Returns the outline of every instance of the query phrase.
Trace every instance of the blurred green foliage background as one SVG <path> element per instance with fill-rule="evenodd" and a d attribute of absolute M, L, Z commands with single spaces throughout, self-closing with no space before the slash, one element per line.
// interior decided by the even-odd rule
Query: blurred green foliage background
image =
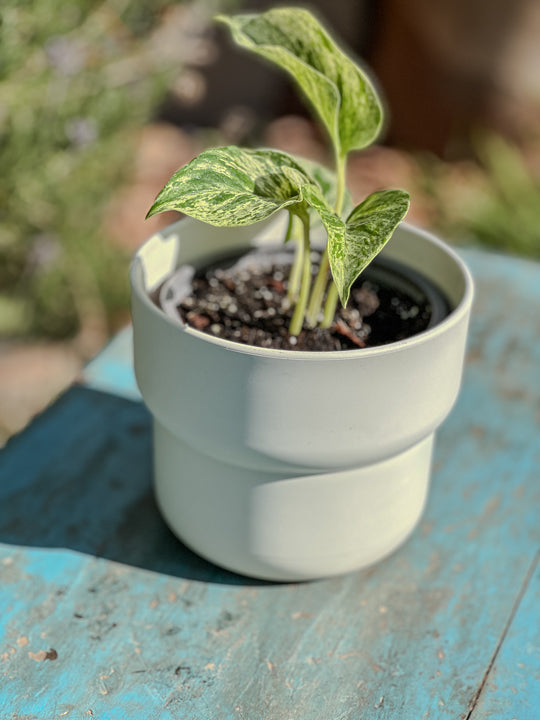
<path fill-rule="evenodd" d="M 127 312 L 126 252 L 111 244 L 103 232 L 103 212 L 112 194 L 130 175 L 136 130 L 148 121 L 178 71 L 181 55 L 157 34 L 165 10 L 174 4 L 166 0 L 3 0 L 1 11 L 0 46 L 0 335 L 29 335 L 61 338 L 75 334 L 83 317 L 92 316 L 110 328 Z"/>
<path fill-rule="evenodd" d="M 473 142 L 475 161 L 445 163 L 432 157 L 427 159 L 425 180 L 427 192 L 432 196 L 436 211 L 435 227 L 453 242 L 484 246 L 491 249 L 540 260 L 540 139 L 536 134 L 528 138 L 523 147 L 489 131 L 474 134 Z"/>

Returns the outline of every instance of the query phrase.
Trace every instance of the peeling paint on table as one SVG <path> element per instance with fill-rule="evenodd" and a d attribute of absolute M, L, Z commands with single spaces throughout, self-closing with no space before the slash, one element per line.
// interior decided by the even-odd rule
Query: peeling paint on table
<path fill-rule="evenodd" d="M 477 292 L 466 371 L 461 398 L 437 436 L 432 489 L 424 518 L 408 543 L 382 563 L 364 571 L 328 580 L 296 584 L 263 583 L 228 573 L 200 559 L 174 538 L 162 521 L 152 497 L 150 417 L 142 404 L 125 396 L 136 397 L 129 352 L 129 329 L 90 366 L 86 386 L 73 387 L 21 434 L 11 439 L 0 455 L 0 719 L 142 720 L 195 718 L 205 720 L 403 720 L 444 719 L 537 720 L 540 716 L 539 568 L 540 504 L 539 460 L 540 265 L 478 251 L 463 252 L 476 278 Z"/>

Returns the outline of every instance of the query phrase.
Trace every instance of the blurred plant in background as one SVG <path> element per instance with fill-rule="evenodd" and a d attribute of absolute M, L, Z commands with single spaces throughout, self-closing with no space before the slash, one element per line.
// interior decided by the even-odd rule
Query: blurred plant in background
<path fill-rule="evenodd" d="M 98 350 L 110 330 L 127 318 L 127 251 L 111 243 L 103 229 L 103 217 L 108 201 L 129 175 L 139 129 L 150 119 L 186 60 L 199 53 L 200 28 L 206 26 L 218 3 L 182 3 L 158 0 L 3 0 L 0 18 L 0 336 L 31 336 L 61 339 L 79 333 L 89 354 Z"/>
<path fill-rule="evenodd" d="M 540 137 L 533 138 L 524 143 L 523 147 L 489 131 L 475 134 L 473 141 L 476 158 L 448 163 L 431 157 L 423 161 L 424 177 L 424 187 L 433 204 L 433 224 L 448 238 L 460 243 L 482 245 L 492 249 L 532 258 L 540 259 Z"/>

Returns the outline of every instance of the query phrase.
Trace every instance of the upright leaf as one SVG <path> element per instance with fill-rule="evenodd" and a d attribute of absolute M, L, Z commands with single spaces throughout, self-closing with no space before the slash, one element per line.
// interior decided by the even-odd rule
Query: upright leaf
<path fill-rule="evenodd" d="M 333 231 L 332 225 L 328 233 L 328 251 L 331 271 L 343 306 L 347 303 L 352 285 L 362 271 L 380 251 L 392 235 L 395 229 L 407 212 L 410 202 L 408 193 L 401 190 L 384 190 L 372 194 L 352 210 L 345 224 L 343 233 Z M 325 218 L 321 215 L 324 223 Z"/>
<path fill-rule="evenodd" d="M 314 183 L 298 163 L 288 154 L 273 150 L 247 150 L 232 146 L 208 149 L 176 172 L 158 195 L 147 216 L 148 217 L 165 210 L 176 210 L 215 226 L 234 226 L 247 225 L 265 219 L 278 210 L 303 201 L 302 187 Z"/>
<path fill-rule="evenodd" d="M 255 52 L 282 67 L 295 79 L 311 103 L 330 135 L 338 156 L 344 157 L 350 150 L 363 148 L 373 142 L 379 132 L 382 121 L 382 109 L 377 95 L 366 74 L 348 57 L 344 54 L 318 22 L 308 11 L 300 8 L 275 8 L 264 13 L 232 16 L 220 16 L 216 18 L 228 24 L 237 43 Z"/>

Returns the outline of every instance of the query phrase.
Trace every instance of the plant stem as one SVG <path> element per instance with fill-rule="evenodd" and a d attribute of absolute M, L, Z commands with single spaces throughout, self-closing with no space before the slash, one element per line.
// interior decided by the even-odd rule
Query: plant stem
<path fill-rule="evenodd" d="M 293 224 L 294 214 L 290 211 L 289 210 L 288 217 L 288 222 L 285 235 L 283 242 L 284 244 L 288 242 L 291 238 L 292 234 Z"/>
<path fill-rule="evenodd" d="M 311 295 L 308 306 L 306 319 L 308 326 L 312 328 L 316 326 L 322 303 L 328 279 L 329 263 L 327 248 L 326 247 L 320 259 L 319 268 L 313 286 Z"/>
<path fill-rule="evenodd" d="M 317 275 L 313 287 L 307 311 L 307 323 L 309 327 L 315 327 L 320 313 L 325 292 L 328 284 L 329 270 L 330 268 L 329 263 L 328 250 L 326 246 L 322 255 Z M 340 216 L 343 206 L 345 191 L 345 181 L 346 155 L 338 155 L 336 157 L 336 172 L 337 180 L 335 210 L 336 214 Z M 321 327 L 329 328 L 332 323 L 337 305 L 338 294 L 335 284 L 331 281 L 325 306 L 324 316 Z"/>
<path fill-rule="evenodd" d="M 295 241 L 296 245 L 294 260 L 289 276 L 289 283 L 288 287 L 287 298 L 291 304 L 295 302 L 298 296 L 301 281 L 302 267 L 304 252 L 304 244 L 301 234 L 297 233 L 296 222 L 294 224 L 295 216 L 291 211 L 289 214 L 289 223 L 287 231 L 286 241 L 291 238 Z"/>
<path fill-rule="evenodd" d="M 336 155 L 336 171 L 337 179 L 336 198 L 334 210 L 337 215 L 340 216 L 343 208 L 346 184 L 346 162 L 347 158 L 346 155 Z"/>
<path fill-rule="evenodd" d="M 308 211 L 306 210 L 298 214 L 303 224 L 303 239 L 302 278 L 298 300 L 289 326 L 289 334 L 295 336 L 299 335 L 303 326 L 311 282 L 310 232 L 310 223 Z"/>
<path fill-rule="evenodd" d="M 339 297 L 337 287 L 332 280 L 329 284 L 324 310 L 323 318 L 321 322 L 320 327 L 324 329 L 330 328 L 333 322 L 337 307 Z"/>

